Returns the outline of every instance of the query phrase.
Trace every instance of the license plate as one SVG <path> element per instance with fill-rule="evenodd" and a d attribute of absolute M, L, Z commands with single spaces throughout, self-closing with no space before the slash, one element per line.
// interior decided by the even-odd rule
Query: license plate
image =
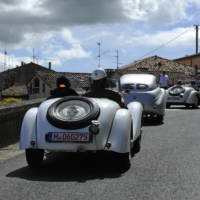
<path fill-rule="evenodd" d="M 64 132 L 51 132 L 47 134 L 46 135 L 46 141 L 51 142 L 90 142 L 91 135 L 88 133 L 82 133 L 66 132 L 68 133 Z"/>

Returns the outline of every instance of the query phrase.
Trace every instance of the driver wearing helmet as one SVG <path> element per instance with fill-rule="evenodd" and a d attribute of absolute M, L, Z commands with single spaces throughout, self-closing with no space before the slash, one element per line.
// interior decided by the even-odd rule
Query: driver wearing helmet
<path fill-rule="evenodd" d="M 75 90 L 72 89 L 71 86 L 70 80 L 65 76 L 63 75 L 61 76 L 59 76 L 56 81 L 56 85 L 57 87 L 53 90 L 51 92 L 51 96 L 49 98 L 63 97 L 66 96 L 78 96 L 78 95 Z"/>
<path fill-rule="evenodd" d="M 177 86 L 181 86 L 182 85 L 182 81 L 180 80 L 177 81 Z"/>
<path fill-rule="evenodd" d="M 107 75 L 104 69 L 99 68 L 95 70 L 94 70 L 91 75 L 92 84 L 91 85 L 91 91 L 85 94 L 84 96 L 89 97 L 103 98 L 107 98 L 112 100 L 118 103 L 121 107 L 125 107 L 126 109 L 126 106 L 123 101 L 122 96 L 118 93 L 114 91 L 107 89 L 106 90 L 107 80 Z"/>

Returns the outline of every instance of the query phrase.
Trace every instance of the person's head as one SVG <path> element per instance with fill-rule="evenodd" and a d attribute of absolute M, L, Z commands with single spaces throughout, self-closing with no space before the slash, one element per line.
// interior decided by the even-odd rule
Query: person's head
<path fill-rule="evenodd" d="M 178 80 L 177 83 L 177 85 L 182 85 L 182 81 L 180 80 Z"/>
<path fill-rule="evenodd" d="M 191 85 L 195 85 L 195 81 L 193 79 L 191 82 Z"/>
<path fill-rule="evenodd" d="M 164 71 L 161 73 L 164 75 L 167 73 Z"/>
<path fill-rule="evenodd" d="M 104 69 L 101 68 L 97 68 L 99 69 L 94 70 L 91 75 L 92 85 L 93 88 L 104 88 L 106 87 L 107 75 Z"/>
<path fill-rule="evenodd" d="M 70 80 L 66 77 L 66 76 L 62 75 L 58 77 L 56 81 L 57 88 L 70 88 L 71 86 Z"/>

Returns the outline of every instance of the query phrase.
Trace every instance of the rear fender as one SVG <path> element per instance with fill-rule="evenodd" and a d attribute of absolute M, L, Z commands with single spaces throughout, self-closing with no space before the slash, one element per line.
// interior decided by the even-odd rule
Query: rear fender
<path fill-rule="evenodd" d="M 125 153 L 129 152 L 130 148 L 130 144 L 131 126 L 131 115 L 129 110 L 127 109 L 119 109 L 116 113 L 115 118 L 114 116 L 113 124 L 111 130 L 111 132 L 108 138 L 107 143 L 108 145 L 110 142 L 111 146 L 110 147 L 106 147 L 105 146 L 106 150 L 108 150 L 120 153 Z"/>
<path fill-rule="evenodd" d="M 186 103 L 191 104 L 193 104 L 195 100 L 196 96 L 198 99 L 198 92 L 194 91 L 191 91 L 186 101 Z"/>
<path fill-rule="evenodd" d="M 132 122 L 132 127 L 133 133 L 132 131 L 133 137 L 133 141 L 136 140 L 141 133 L 142 120 L 143 108 L 142 104 L 139 102 L 132 102 L 127 105 L 129 110 L 131 114 Z"/>
<path fill-rule="evenodd" d="M 36 142 L 34 148 L 38 148 L 37 147 L 37 142 L 36 133 L 37 125 L 36 127 L 37 116 L 38 108 L 30 108 L 26 113 L 23 119 L 22 126 L 21 125 L 20 140 L 20 149 L 23 149 L 32 148 L 34 147 L 30 144 L 32 140 Z"/>
<path fill-rule="evenodd" d="M 165 108 L 166 100 L 166 91 L 162 88 L 161 87 L 160 92 L 157 99 L 155 103 L 157 106 L 161 106 Z"/>

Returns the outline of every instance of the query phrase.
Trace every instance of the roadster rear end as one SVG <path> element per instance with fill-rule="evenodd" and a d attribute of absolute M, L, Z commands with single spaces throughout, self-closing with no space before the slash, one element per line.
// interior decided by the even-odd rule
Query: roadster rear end
<path fill-rule="evenodd" d="M 116 153 L 123 160 L 124 166 L 130 165 L 130 157 L 140 149 L 141 129 L 141 121 L 143 108 L 141 104 L 136 102 L 128 104 L 128 109 L 123 109 L 116 103 L 110 100 L 105 99 L 78 97 L 67 97 L 63 98 L 51 99 L 44 102 L 37 108 L 32 108 L 26 112 L 22 125 L 20 139 L 20 147 L 26 151 L 26 158 L 30 167 L 37 167 L 41 165 L 44 158 L 45 151 L 77 152 L 84 152 L 111 151 Z"/>
<path fill-rule="evenodd" d="M 197 108 L 199 103 L 199 92 L 196 90 L 194 88 L 182 85 L 175 85 L 171 87 L 167 90 L 167 103 L 166 105 L 168 109 L 171 105 L 184 105 L 189 108 L 190 106 L 194 108 Z"/>

